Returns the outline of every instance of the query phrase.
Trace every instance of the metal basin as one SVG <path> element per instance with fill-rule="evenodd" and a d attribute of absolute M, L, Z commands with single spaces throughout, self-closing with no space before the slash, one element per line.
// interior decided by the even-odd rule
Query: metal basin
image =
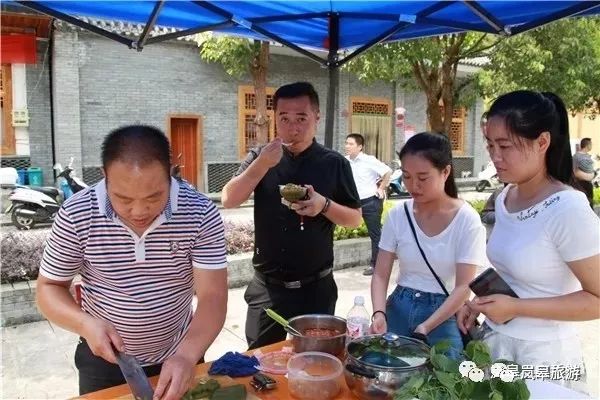
<path fill-rule="evenodd" d="M 345 380 L 352 393 L 361 400 L 392 400 L 395 391 L 404 385 L 414 374 L 425 371 L 429 368 L 427 358 L 429 354 L 429 347 L 420 341 L 410 338 L 399 336 L 392 333 L 388 333 L 384 335 L 372 335 L 361 337 L 349 343 L 345 363 Z"/>
<path fill-rule="evenodd" d="M 297 335 L 287 331 L 291 338 L 292 344 L 296 353 L 312 351 L 324 352 L 335 356 L 339 358 L 343 358 L 345 352 L 346 338 L 346 320 L 340 317 L 324 314 L 308 314 L 295 317 L 289 320 L 289 325 L 299 331 L 303 335 Z M 310 329 L 324 329 L 337 331 L 342 333 L 337 335 L 328 337 L 314 337 L 305 335 L 305 332 Z"/>

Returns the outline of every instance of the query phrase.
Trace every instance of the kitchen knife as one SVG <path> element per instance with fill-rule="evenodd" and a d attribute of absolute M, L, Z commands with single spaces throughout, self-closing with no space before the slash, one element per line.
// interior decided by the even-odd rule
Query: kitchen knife
<path fill-rule="evenodd" d="M 125 379 L 129 385 L 133 395 L 136 400 L 152 400 L 154 394 L 153 389 L 141 365 L 135 357 L 121 352 L 115 351 L 115 352 L 119 366 L 123 374 Z"/>

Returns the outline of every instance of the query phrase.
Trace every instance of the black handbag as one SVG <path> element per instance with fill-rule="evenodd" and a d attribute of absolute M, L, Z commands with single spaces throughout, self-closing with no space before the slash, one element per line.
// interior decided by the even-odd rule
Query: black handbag
<path fill-rule="evenodd" d="M 407 202 L 404 202 L 404 210 L 410 227 L 418 248 L 426 264 L 439 285 L 446 296 L 449 296 L 449 293 L 441 280 L 430 264 L 419 242 L 413 222 L 408 209 Z M 466 334 L 459 330 L 463 344 L 465 348 L 469 342 L 479 336 L 477 332 L 481 330 L 480 329 L 479 323 L 476 319 L 473 328 L 468 332 Z"/>

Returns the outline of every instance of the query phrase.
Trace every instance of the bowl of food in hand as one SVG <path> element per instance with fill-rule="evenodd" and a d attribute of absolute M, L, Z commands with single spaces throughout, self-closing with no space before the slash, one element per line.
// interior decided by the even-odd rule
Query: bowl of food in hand
<path fill-rule="evenodd" d="M 341 386 L 341 376 L 343 372 L 343 367 L 341 361 L 335 357 L 329 354 L 320 352 L 306 352 L 292 356 L 288 362 L 288 389 L 290 394 L 297 399 L 306 400 L 326 400 L 334 398 L 340 392 Z"/>
<path fill-rule="evenodd" d="M 346 320 L 340 317 L 324 314 L 305 314 L 289 319 L 288 324 L 302 335 L 288 331 L 294 351 L 297 353 L 313 351 L 324 352 L 343 359 L 345 351 L 346 339 Z"/>
<path fill-rule="evenodd" d="M 302 186 L 290 183 L 284 185 L 279 185 L 280 194 L 287 202 L 293 203 L 298 201 L 307 199 L 307 195 L 308 189 Z"/>

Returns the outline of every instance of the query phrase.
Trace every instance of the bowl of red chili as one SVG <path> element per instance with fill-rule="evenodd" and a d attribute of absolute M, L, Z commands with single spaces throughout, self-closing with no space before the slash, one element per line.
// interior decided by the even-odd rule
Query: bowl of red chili
<path fill-rule="evenodd" d="M 344 356 L 346 341 L 346 320 L 340 317 L 324 314 L 305 314 L 289 319 L 289 325 L 299 331 L 302 335 L 298 335 L 288 332 L 291 337 L 291 342 L 295 352 L 299 353 L 311 351 L 324 352 L 341 358 Z"/>

